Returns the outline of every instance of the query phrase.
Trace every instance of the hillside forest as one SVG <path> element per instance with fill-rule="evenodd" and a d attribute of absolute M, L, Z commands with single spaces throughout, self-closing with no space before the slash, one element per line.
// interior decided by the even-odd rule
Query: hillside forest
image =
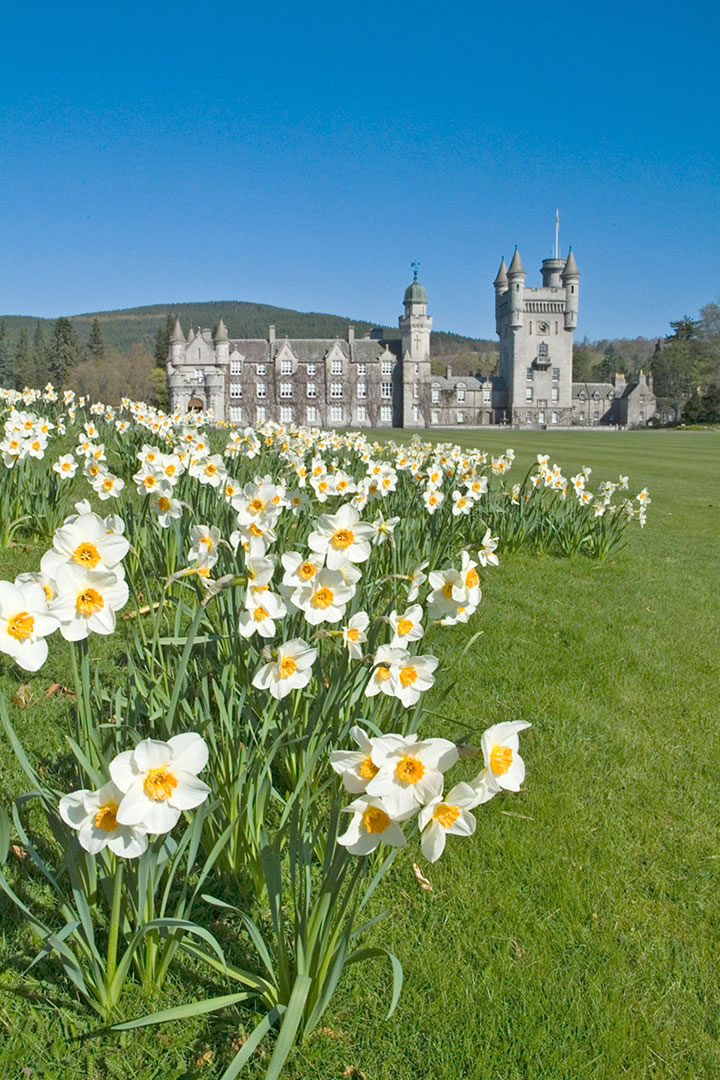
<path fill-rule="evenodd" d="M 222 315 L 231 338 L 266 338 L 269 324 L 275 325 L 277 337 L 345 337 L 352 320 L 339 316 L 236 301 L 216 301 L 194 304 L 160 305 L 50 319 L 15 316 L 0 317 L 0 386 L 21 389 L 51 382 L 57 386 L 69 386 L 98 400 L 116 404 L 123 395 L 163 407 L 167 402 L 165 367 L 170 333 L 177 316 L 187 333 L 190 326 L 215 328 Z M 630 382 L 642 368 L 652 374 L 662 422 L 720 423 L 720 300 L 702 306 L 696 319 L 687 315 L 669 323 L 669 332 L 662 338 L 607 339 L 591 342 L 586 338 L 573 346 L 573 380 L 585 382 L 608 382 L 621 371 Z M 498 347 L 495 341 L 433 331 L 430 339 L 434 374 L 444 374 L 449 365 L 454 375 L 492 375 L 497 372 Z M 377 328 L 370 322 L 355 321 L 355 332 L 360 338 Z M 386 340 L 399 337 L 398 328 L 380 327 Z"/>

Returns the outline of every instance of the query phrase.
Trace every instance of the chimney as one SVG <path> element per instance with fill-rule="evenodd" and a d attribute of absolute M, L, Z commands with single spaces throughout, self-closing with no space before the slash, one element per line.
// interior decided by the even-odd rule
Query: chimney
<path fill-rule="evenodd" d="M 355 338 L 355 329 L 354 325 L 348 325 L 348 341 L 351 346 L 354 342 Z"/>
<path fill-rule="evenodd" d="M 269 352 L 271 360 L 274 356 L 276 335 L 275 330 L 275 325 L 269 325 Z"/>
<path fill-rule="evenodd" d="M 451 365 L 446 365 L 446 376 L 447 380 L 452 378 L 452 369 Z"/>

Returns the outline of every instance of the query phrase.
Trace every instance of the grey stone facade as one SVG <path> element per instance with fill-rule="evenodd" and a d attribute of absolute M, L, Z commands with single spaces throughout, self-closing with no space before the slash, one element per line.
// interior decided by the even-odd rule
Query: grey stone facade
<path fill-rule="evenodd" d="M 265 420 L 327 428 L 418 428 L 502 425 L 513 426 L 641 426 L 653 417 L 656 405 L 650 378 L 641 373 L 639 381 L 628 385 L 621 374 L 610 384 L 572 383 L 572 341 L 577 322 L 580 275 L 571 250 L 568 257 L 543 260 L 541 289 L 525 288 L 525 272 L 517 249 L 508 269 L 502 260 L 495 282 L 497 331 L 500 339 L 500 373 L 496 377 L 453 376 L 449 366 L 444 377 L 431 374 L 430 339 L 432 320 L 427 313 L 427 294 L 415 275 L 404 296 L 404 314 L 399 318 L 400 340 L 384 341 L 379 331 L 359 339 L 350 325 L 346 339 L 278 339 L 271 325 L 266 339 L 230 339 L 221 319 L 214 336 L 209 329 L 190 330 L 186 338 L 178 321 L 171 337 L 167 368 L 171 412 L 212 408 L 215 418 L 250 427 Z"/>

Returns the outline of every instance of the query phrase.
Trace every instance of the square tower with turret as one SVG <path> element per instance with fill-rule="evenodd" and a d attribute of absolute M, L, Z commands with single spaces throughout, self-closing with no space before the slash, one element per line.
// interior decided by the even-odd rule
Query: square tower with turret
<path fill-rule="evenodd" d="M 534 289 L 525 287 L 526 274 L 517 247 L 509 268 L 502 259 L 494 284 L 496 292 L 496 326 L 500 347 L 499 371 L 506 392 L 505 407 L 508 422 L 519 425 L 570 424 L 572 420 L 572 360 L 573 334 L 577 325 L 579 274 L 571 248 L 567 258 L 548 258 L 542 261 L 542 287 Z"/>

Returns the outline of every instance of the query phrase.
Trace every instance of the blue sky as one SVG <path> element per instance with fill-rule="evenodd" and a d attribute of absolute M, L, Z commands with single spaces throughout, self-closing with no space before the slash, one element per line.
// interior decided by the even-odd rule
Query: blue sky
<path fill-rule="evenodd" d="M 672 320 L 720 297 L 719 7 L 701 0 L 684 10 L 671 3 L 465 3 L 388 3 L 288 5 L 165 3 L 13 5 L 3 14 L 4 46 L 0 79 L 0 312 L 50 316 L 171 301 L 241 299 L 396 323 L 412 260 L 419 260 L 436 329 L 494 338 L 492 281 L 500 258 L 519 246 L 531 285 L 538 285 L 540 260 L 552 252 L 555 208 L 560 207 L 562 251 L 571 243 L 582 275 L 579 337 L 660 335 Z"/>

